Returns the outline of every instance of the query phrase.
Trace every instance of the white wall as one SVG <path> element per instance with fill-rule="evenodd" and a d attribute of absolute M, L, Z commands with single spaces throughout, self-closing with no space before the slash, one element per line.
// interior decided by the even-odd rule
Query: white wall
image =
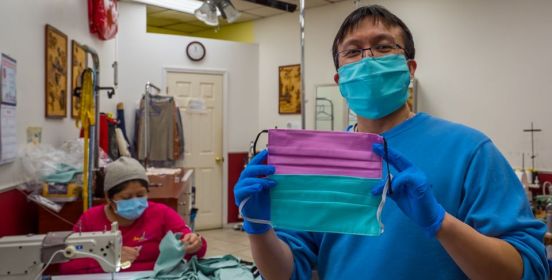
<path fill-rule="evenodd" d="M 124 2 L 119 2 L 120 11 L 119 18 L 120 27 L 119 32 L 119 88 L 118 92 L 120 100 L 124 102 L 127 124 L 127 134 L 133 132 L 134 108 L 144 91 L 145 82 L 149 81 L 158 86 L 164 85 L 163 68 L 168 66 L 185 68 L 197 70 L 223 70 L 228 72 L 228 110 L 225 114 L 228 126 L 228 151 L 247 151 L 248 143 L 256 136 L 258 125 L 258 48 L 257 44 L 249 44 L 207 39 L 198 39 L 205 45 L 207 52 L 205 59 L 200 62 L 193 62 L 187 58 L 185 51 L 187 44 L 197 38 L 169 35 L 146 33 L 146 9 L 144 5 Z"/>
<path fill-rule="evenodd" d="M 204 39 L 200 39 L 207 49 L 207 57 L 201 63 L 193 63 L 185 56 L 185 46 L 195 38 L 146 33 L 146 9 L 144 5 L 124 2 L 119 2 L 118 58 L 119 62 L 119 86 L 113 99 L 108 99 L 104 92 L 101 97 L 100 108 L 102 112 L 115 112 L 117 102 L 125 102 L 127 133 L 131 136 L 133 131 L 134 113 L 134 106 L 144 90 L 145 82 L 150 81 L 160 86 L 164 84 L 162 80 L 162 67 L 171 66 L 198 69 L 214 69 L 228 71 L 228 112 L 226 112 L 229 135 L 227 140 L 229 152 L 247 150 L 249 141 L 256 135 L 258 126 L 258 46 L 254 44 L 246 44 Z M 65 141 L 77 138 L 80 131 L 75 127 L 74 121 L 68 117 L 60 120 L 44 119 L 44 27 L 47 23 L 67 34 L 69 42 L 73 39 L 93 47 L 100 55 L 100 81 L 102 86 L 111 86 L 113 82 L 113 71 L 111 67 L 115 56 L 115 40 L 101 41 L 88 32 L 87 1 L 65 1 L 61 0 L 33 1 L 3 0 L 0 5 L 0 51 L 16 59 L 18 64 L 17 88 L 18 92 L 17 119 L 17 136 L 20 148 L 26 143 L 26 127 L 38 126 L 43 128 L 42 142 L 57 146 Z M 0 189 L 11 187 L 25 180 L 20 160 L 16 162 L 0 166 Z M 70 45 L 68 45 L 68 64 L 70 64 Z"/>
<path fill-rule="evenodd" d="M 17 137 L 20 149 L 26 141 L 26 129 L 30 126 L 38 126 L 43 128 L 42 135 L 42 142 L 54 145 L 58 145 L 67 140 L 77 138 L 79 132 L 74 123 L 69 117 L 56 120 L 44 118 L 45 97 L 44 78 L 45 49 L 44 42 L 45 24 L 50 24 L 68 36 L 68 86 L 69 90 L 71 73 L 70 68 L 71 39 L 95 48 L 100 57 L 101 77 L 102 84 L 112 84 L 110 65 L 112 60 L 113 48 L 113 43 L 100 41 L 88 32 L 87 6 L 86 1 L 66 1 L 60 0 L 38 1 L 3 0 L 0 4 L 0 52 L 6 53 L 17 60 Z M 22 170 L 20 161 L 0 166 L 0 189 L 13 186 L 25 179 Z M 70 102 L 68 96 L 68 117 L 70 114 Z"/>
<path fill-rule="evenodd" d="M 404 20 L 413 33 L 417 51 L 418 71 L 419 109 L 443 118 L 466 124 L 482 131 L 492 138 L 514 167 L 521 167 L 521 152 L 530 153 L 530 135 L 521 131 L 533 121 L 543 132 L 536 134 L 535 143 L 537 153 L 536 168 L 546 170 L 552 170 L 552 120 L 550 116 L 552 101 L 552 86 L 550 82 L 552 59 L 550 31 L 552 27 L 552 2 L 544 0 L 518 1 L 512 0 L 476 1 L 390 0 L 378 1 Z M 279 65 L 299 63 L 300 59 L 298 14 L 287 14 L 258 21 L 255 28 L 257 40 L 260 46 L 259 59 L 259 73 L 260 91 L 259 102 L 260 117 L 259 128 L 283 126 L 291 120 L 299 120 L 300 116 L 279 116 L 277 106 L 278 102 L 277 70 Z M 330 51 L 334 36 L 345 17 L 354 9 L 352 1 L 306 10 L 306 66 L 307 128 L 314 128 L 314 85 L 332 83 L 334 70 Z M 376 1 L 364 1 L 365 5 Z"/>

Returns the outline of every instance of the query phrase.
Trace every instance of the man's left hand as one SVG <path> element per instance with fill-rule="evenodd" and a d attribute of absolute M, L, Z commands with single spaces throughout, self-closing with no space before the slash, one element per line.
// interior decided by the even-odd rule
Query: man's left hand
<path fill-rule="evenodd" d="M 399 172 L 393 176 L 391 187 L 392 191 L 388 194 L 397 204 L 405 215 L 406 215 L 417 224 L 424 229 L 428 236 L 434 237 L 441 227 L 445 214 L 445 210 L 437 201 L 432 192 L 432 188 L 425 175 L 422 171 L 417 168 L 409 161 L 393 149 L 387 148 L 387 159 L 385 156 L 385 151 L 383 145 L 379 144 L 373 144 L 373 151 L 385 160 Z M 379 185 L 372 190 L 373 195 L 381 195 L 387 180 L 385 177 Z"/>

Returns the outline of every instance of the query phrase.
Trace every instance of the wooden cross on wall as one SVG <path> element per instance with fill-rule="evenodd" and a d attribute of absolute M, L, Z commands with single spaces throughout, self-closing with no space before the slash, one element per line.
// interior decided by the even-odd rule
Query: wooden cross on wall
<path fill-rule="evenodd" d="M 530 132 L 531 134 L 531 146 L 532 154 L 531 152 L 532 168 L 533 172 L 535 171 L 535 167 L 534 160 L 536 156 L 534 152 L 534 133 L 536 132 L 540 132 L 543 130 L 539 129 L 535 129 L 532 121 L 531 124 L 531 128 L 529 129 L 524 129 L 523 132 Z"/>

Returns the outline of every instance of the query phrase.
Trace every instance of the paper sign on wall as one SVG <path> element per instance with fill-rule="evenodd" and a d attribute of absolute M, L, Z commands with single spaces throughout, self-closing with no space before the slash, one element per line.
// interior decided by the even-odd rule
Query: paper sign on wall
<path fill-rule="evenodd" d="M 0 62 L 1 76 L 1 103 L 6 104 L 16 105 L 16 61 L 8 56 L 2 53 Z"/>
<path fill-rule="evenodd" d="M 16 125 L 16 106 L 4 104 L 0 104 L 0 164 L 11 162 L 15 160 L 17 156 L 17 148 Z"/>
<path fill-rule="evenodd" d="M 15 160 L 17 156 L 17 137 L 16 114 L 16 61 L 5 54 L 1 54 L 0 63 L 0 102 L 1 100 L 0 109 L 0 164 L 11 162 Z"/>

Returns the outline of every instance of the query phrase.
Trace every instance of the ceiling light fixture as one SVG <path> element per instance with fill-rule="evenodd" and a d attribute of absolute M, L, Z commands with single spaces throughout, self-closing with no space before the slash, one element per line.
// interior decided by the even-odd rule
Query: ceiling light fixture
<path fill-rule="evenodd" d="M 229 23 L 235 22 L 240 15 L 239 11 L 235 9 L 232 3 L 228 0 L 205 0 L 202 6 L 194 11 L 194 13 L 198 19 L 202 21 L 208 25 L 214 26 L 218 25 L 217 10 L 221 13 L 222 17 Z"/>
<path fill-rule="evenodd" d="M 219 24 L 215 3 L 214 5 L 213 0 L 205 0 L 205 2 L 199 8 L 194 11 L 196 18 L 200 20 L 206 24 L 212 26 L 216 26 Z"/>
<path fill-rule="evenodd" d="M 297 5 L 277 0 L 243 0 L 245 1 L 257 4 L 266 6 L 272 8 L 281 10 L 292 13 L 296 10 L 297 6 Z"/>

